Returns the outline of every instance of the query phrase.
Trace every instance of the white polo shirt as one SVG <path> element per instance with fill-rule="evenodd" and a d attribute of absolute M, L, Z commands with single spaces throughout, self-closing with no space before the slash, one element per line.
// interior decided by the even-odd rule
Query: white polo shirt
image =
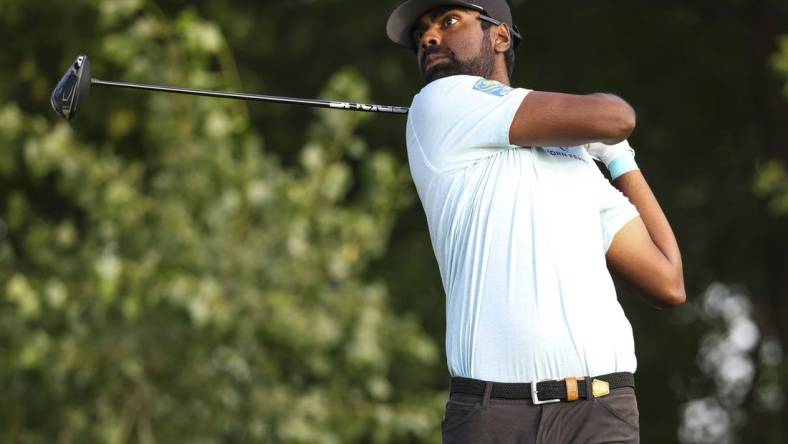
<path fill-rule="evenodd" d="M 530 91 L 471 76 L 452 76 L 429 83 L 412 101 L 407 126 L 407 148 L 412 176 L 425 212 L 446 295 L 446 351 L 450 375 L 500 382 L 526 382 L 575 376 L 592 376 L 621 371 L 635 372 L 636 365 L 632 329 L 621 308 L 605 260 L 606 251 L 618 230 L 638 215 L 636 208 L 606 180 L 584 148 L 522 148 L 509 144 L 509 128 L 519 106 Z"/>

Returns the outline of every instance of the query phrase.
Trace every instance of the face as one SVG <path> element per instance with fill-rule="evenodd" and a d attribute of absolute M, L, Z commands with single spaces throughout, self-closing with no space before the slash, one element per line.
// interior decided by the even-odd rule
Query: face
<path fill-rule="evenodd" d="M 442 7 L 429 12 L 420 18 L 413 30 L 413 38 L 417 48 L 417 62 L 425 85 L 435 80 L 454 75 L 466 74 L 489 78 L 494 71 L 495 56 L 489 34 L 484 32 L 478 18 L 479 12 L 453 7 Z"/>

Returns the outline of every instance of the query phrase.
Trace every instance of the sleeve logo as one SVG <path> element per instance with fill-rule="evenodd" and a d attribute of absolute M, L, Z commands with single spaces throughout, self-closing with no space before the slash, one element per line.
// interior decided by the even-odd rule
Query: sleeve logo
<path fill-rule="evenodd" d="M 548 148 L 544 147 L 546 148 L 542 148 L 546 153 L 555 158 L 561 158 L 577 160 L 587 164 L 590 162 L 583 157 L 586 153 L 584 148 L 574 147 L 576 148 L 567 148 L 563 147 L 553 148 Z"/>
<path fill-rule="evenodd" d="M 480 79 L 474 86 L 473 89 L 484 93 L 500 97 L 504 97 L 514 89 L 501 83 L 497 81 L 484 79 Z"/>

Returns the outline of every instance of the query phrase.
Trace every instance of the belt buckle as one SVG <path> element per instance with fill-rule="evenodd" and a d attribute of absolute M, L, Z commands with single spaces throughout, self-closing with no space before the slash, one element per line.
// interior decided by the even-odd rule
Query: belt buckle
<path fill-rule="evenodd" d="M 530 385 L 531 385 L 531 397 L 533 405 L 537 405 L 553 403 L 560 402 L 560 399 L 556 399 L 540 400 L 538 396 L 537 384 L 544 381 L 532 381 Z"/>

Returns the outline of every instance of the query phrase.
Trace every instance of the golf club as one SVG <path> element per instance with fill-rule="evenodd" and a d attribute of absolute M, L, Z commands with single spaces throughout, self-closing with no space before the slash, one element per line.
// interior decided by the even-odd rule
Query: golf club
<path fill-rule="evenodd" d="M 283 97 L 240 93 L 235 93 L 140 84 L 106 81 L 92 78 L 91 67 L 88 57 L 84 54 L 77 57 L 76 61 L 71 65 L 53 91 L 51 98 L 52 107 L 57 114 L 67 120 L 72 120 L 79 112 L 84 105 L 92 85 L 97 85 L 151 91 L 221 98 L 282 103 L 343 110 L 384 113 L 391 114 L 407 114 L 409 109 L 405 107 L 353 103 L 324 100 Z"/>

